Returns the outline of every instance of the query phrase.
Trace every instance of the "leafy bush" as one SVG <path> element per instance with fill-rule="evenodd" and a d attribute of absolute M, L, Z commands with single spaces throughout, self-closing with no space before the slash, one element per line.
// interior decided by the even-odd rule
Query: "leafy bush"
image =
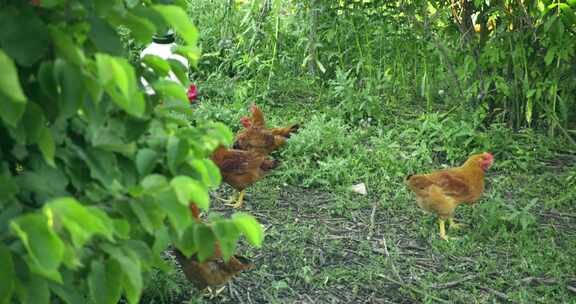
<path fill-rule="evenodd" d="M 350 184 L 355 178 L 350 169 L 355 166 L 358 159 L 354 156 L 356 140 L 354 134 L 350 134 L 346 125 L 342 119 L 327 116 L 320 114 L 312 117 L 298 133 L 290 138 L 289 143 L 282 153 L 286 162 L 281 173 L 292 180 L 300 180 L 302 185 L 306 187 L 315 186 L 343 185 Z"/>
<path fill-rule="evenodd" d="M 169 26 L 175 29 L 185 44 L 176 50 L 194 63 L 199 58 L 197 31 L 186 16 L 183 1 L 111 1 L 44 0 L 40 1 L 4 1 L 0 6 L 0 75 L 0 238 L 0 266 L 2 277 L 0 288 L 0 303 L 20 302 L 25 303 L 117 303 L 122 295 L 131 303 L 138 303 L 143 287 L 143 276 L 154 267 L 167 268 L 159 254 L 171 244 L 188 255 L 196 252 L 201 260 L 212 255 L 215 241 L 219 241 L 225 258 L 231 255 L 240 236 L 244 234 L 250 243 L 259 246 L 263 236 L 261 226 L 248 214 L 235 214 L 231 219 L 213 218 L 210 224 L 196 224 L 191 217 L 187 206 L 192 203 L 205 210 L 209 208 L 208 190 L 218 186 L 221 179 L 218 169 L 207 157 L 218 144 L 230 144 L 233 135 L 223 124 L 205 122 L 193 127 L 187 118 L 193 115 L 182 85 L 163 79 L 171 70 L 187 85 L 186 68 L 177 62 L 154 57 L 145 58 L 136 69 L 125 59 L 126 53 L 116 28 L 123 28 L 123 35 L 140 44 L 147 44 L 155 32 L 161 32 Z M 143 75 L 154 89 L 156 95 L 145 95 L 138 80 Z"/>

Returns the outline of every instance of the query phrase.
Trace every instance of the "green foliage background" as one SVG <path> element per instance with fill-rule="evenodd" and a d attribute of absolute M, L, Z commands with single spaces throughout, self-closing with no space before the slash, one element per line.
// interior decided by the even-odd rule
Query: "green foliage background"
<path fill-rule="evenodd" d="M 185 94 L 186 87 L 163 78 L 172 70 L 184 85 L 188 86 L 187 68 L 177 61 L 148 56 L 139 61 L 132 53 L 132 65 L 128 60 L 128 50 L 120 37 L 139 45 L 149 44 L 153 34 L 171 27 L 181 36 L 182 44 L 176 51 L 195 65 L 199 57 L 198 32 L 186 13 L 186 3 L 179 1 L 132 1 L 112 0 L 90 1 L 44 0 L 40 1 L 0 1 L 0 103 L 0 264 L 0 303 L 118 303 L 122 296 L 128 303 L 138 303 L 141 296 L 145 277 L 154 268 L 169 269 L 160 255 L 171 243 L 187 255 L 197 253 L 200 261 L 214 254 L 214 241 L 219 241 L 225 258 L 230 257 L 240 236 L 245 235 L 250 243 L 259 246 L 263 238 L 262 229 L 253 217 L 240 213 L 228 218 L 212 216 L 210 224 L 194 223 L 187 205 L 195 204 L 206 211 L 209 207 L 208 190 L 217 187 L 221 180 L 218 169 L 207 157 L 217 145 L 232 143 L 232 132 L 223 124 L 192 120 L 193 112 Z M 157 94 L 145 95 L 139 80 L 143 75 Z"/>
<path fill-rule="evenodd" d="M 353 121 L 364 118 L 385 118 L 389 108 L 412 107 L 430 112 L 452 109 L 460 113 L 479 113 L 485 124 L 503 123 L 516 130 L 529 127 L 546 130 L 550 136 L 559 136 L 573 144 L 576 126 L 575 77 L 576 22 L 574 1 L 480 1 L 405 1 L 301 0 L 287 1 L 261 0 L 257 1 L 193 1 L 190 11 L 209 11 L 214 13 L 191 16 L 203 31 L 201 43 L 205 52 L 199 64 L 205 68 L 199 73 L 218 72 L 240 79 L 256 79 L 265 86 L 255 85 L 249 95 L 263 95 L 281 103 L 277 92 L 282 91 L 287 79 L 309 77 L 311 81 L 333 88 L 333 106 L 342 106 Z M 298 90 L 297 85 L 291 83 L 291 91 Z"/>
<path fill-rule="evenodd" d="M 486 195 L 493 202 L 464 214 L 482 220 L 460 249 L 434 243 L 430 251 L 466 257 L 478 253 L 476 240 L 483 240 L 487 254 L 476 257 L 491 267 L 501 269 L 499 249 L 523 260 L 541 273 L 550 268 L 559 283 L 568 281 L 563 265 L 573 265 L 573 235 L 538 226 L 547 211 L 572 212 L 573 188 L 576 175 L 569 164 L 573 159 L 576 129 L 576 1 L 507 1 L 262 0 L 248 1 L 120 0 L 0 0 L 0 299 L 0 303 L 117 303 L 122 297 L 132 304 L 139 301 L 147 281 L 145 299 L 166 298 L 174 289 L 161 273 L 170 267 L 160 256 L 169 245 L 204 258 L 212 254 L 214 240 L 220 240 L 225 257 L 231 255 L 241 235 L 258 248 L 264 235 L 260 226 L 250 215 L 210 216 L 210 225 L 193 223 L 187 208 L 191 200 L 206 211 L 210 206 L 209 192 L 222 182 L 217 169 L 206 157 L 218 145 L 232 142 L 229 126 L 234 128 L 249 102 L 261 104 L 272 126 L 288 122 L 288 118 L 307 122 L 281 154 L 285 161 L 270 182 L 339 193 L 328 208 L 330 215 L 344 216 L 370 208 L 368 200 L 350 198 L 346 188 L 361 180 L 369 186 L 372 200 L 382 200 L 388 217 L 415 216 L 413 208 L 388 202 L 410 200 L 400 181 L 405 174 L 436 167 L 435 163 L 456 164 L 473 152 L 491 150 L 496 154 L 494 189 Z M 281 213 L 271 230 L 277 239 L 267 247 L 280 256 L 293 257 L 294 276 L 269 284 L 261 297 L 278 301 L 301 294 L 288 286 L 303 280 L 309 289 L 334 288 L 330 282 L 346 281 L 353 289 L 381 290 L 371 277 L 391 260 L 400 263 L 405 257 L 382 260 L 372 256 L 371 243 L 360 242 L 371 263 L 358 274 L 348 263 L 320 270 L 303 263 L 309 235 L 317 235 L 321 225 L 286 224 L 286 214 Z M 198 105 L 189 106 L 182 85 L 162 79 L 172 70 L 186 87 L 190 83 L 185 68 L 177 62 L 153 57 L 139 59 L 139 51 L 150 42 L 152 34 L 169 26 L 177 31 L 182 47 L 177 51 L 192 61 L 191 76 L 201 89 Z M 438 290 L 421 294 L 408 287 L 397 295 L 423 301 L 445 296 Z M 537 254 L 542 245 L 531 236 L 545 229 L 551 257 L 543 259 Z M 272 197 L 260 201 L 259 212 L 283 211 Z M 567 291 L 556 287 L 545 290 L 544 301 L 561 299 Z M 144 95 L 139 80 L 142 75 L 152 84 L 158 95 Z M 502 276 L 514 281 L 526 269 L 521 263 Z M 259 270 L 264 282 L 277 274 L 266 272 L 281 266 L 271 264 Z M 429 232 L 413 221 L 407 225 L 422 237 Z M 331 254 L 340 250 L 336 241 L 321 244 Z M 513 297 L 531 300 L 536 294 L 521 290 Z M 560 171 L 538 176 L 552 166 Z M 317 207 L 302 211 L 319 216 Z M 447 266 L 448 278 L 456 271 Z"/>

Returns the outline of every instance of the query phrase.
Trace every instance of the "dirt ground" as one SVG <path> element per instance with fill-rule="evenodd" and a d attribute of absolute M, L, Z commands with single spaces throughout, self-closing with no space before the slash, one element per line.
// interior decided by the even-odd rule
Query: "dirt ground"
<path fill-rule="evenodd" d="M 537 236 L 512 229 L 506 230 L 490 226 L 486 207 L 459 206 L 459 218 L 469 226 L 460 231 L 448 231 L 458 239 L 447 242 L 438 240 L 435 218 L 421 212 L 414 203 L 396 198 L 391 194 L 361 196 L 355 193 L 339 194 L 287 186 L 280 186 L 273 179 L 259 183 L 248 190 L 247 201 L 243 211 L 251 213 L 265 226 L 266 236 L 263 247 L 258 249 L 240 245 L 239 251 L 257 264 L 255 269 L 243 273 L 224 287 L 202 295 L 193 289 L 181 296 L 193 303 L 552 303 L 576 303 L 576 264 L 572 254 L 575 247 L 576 215 L 567 213 L 533 210 L 539 227 L 534 231 L 547 231 L 546 235 Z M 229 208 L 216 204 L 212 212 L 230 213 Z M 491 205 L 489 193 L 481 203 Z"/>

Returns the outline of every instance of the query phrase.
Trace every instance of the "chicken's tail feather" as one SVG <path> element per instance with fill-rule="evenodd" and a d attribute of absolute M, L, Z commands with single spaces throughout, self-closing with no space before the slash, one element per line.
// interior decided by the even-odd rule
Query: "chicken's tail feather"
<path fill-rule="evenodd" d="M 277 160 L 267 159 L 263 161 L 260 167 L 262 170 L 267 171 L 275 168 L 279 166 L 280 162 Z"/>
<path fill-rule="evenodd" d="M 252 116 L 251 120 L 252 124 L 253 127 L 264 128 L 265 126 L 265 121 L 263 112 L 254 104 L 251 107 Z"/>
<path fill-rule="evenodd" d="M 229 260 L 229 265 L 235 269 L 236 271 L 240 271 L 247 270 L 254 268 L 256 266 L 247 258 L 242 256 L 236 255 L 235 255 Z"/>
<path fill-rule="evenodd" d="M 291 126 L 283 128 L 276 128 L 270 129 L 273 135 L 278 136 L 285 137 L 283 138 L 288 138 L 290 137 L 292 133 L 298 133 L 299 127 L 300 129 L 300 124 L 295 124 Z"/>

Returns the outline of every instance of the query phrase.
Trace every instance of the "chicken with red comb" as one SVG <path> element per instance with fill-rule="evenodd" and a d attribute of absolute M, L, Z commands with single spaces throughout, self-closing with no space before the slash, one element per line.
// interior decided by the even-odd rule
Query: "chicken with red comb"
<path fill-rule="evenodd" d="M 460 226 L 453 221 L 453 214 L 457 206 L 463 203 L 472 204 L 478 201 L 484 189 L 484 177 L 485 173 L 492 165 L 494 161 L 493 155 L 488 152 L 471 155 L 464 164 L 459 167 L 436 171 L 426 174 L 410 175 L 406 177 L 406 182 L 410 190 L 414 192 L 416 196 L 416 201 L 419 207 L 428 212 L 437 214 L 439 218 L 439 223 L 440 237 L 445 240 L 449 239 L 445 231 L 445 221 L 447 220 L 451 228 L 455 229 Z"/>

